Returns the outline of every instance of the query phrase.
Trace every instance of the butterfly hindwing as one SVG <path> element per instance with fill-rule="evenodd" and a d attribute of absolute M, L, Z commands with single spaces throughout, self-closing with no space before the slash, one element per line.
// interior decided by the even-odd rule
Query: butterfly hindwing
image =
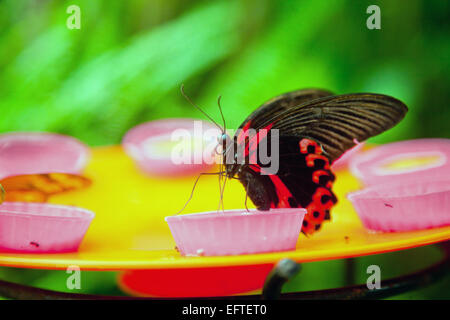
<path fill-rule="evenodd" d="M 322 151 L 318 144 L 308 139 L 295 137 L 283 137 L 280 141 L 280 148 L 279 169 L 276 175 L 264 175 L 265 166 L 259 163 L 245 166 L 239 174 L 239 180 L 243 183 L 249 197 L 259 210 L 268 210 L 272 208 L 288 208 L 297 207 L 306 208 L 308 212 L 305 217 L 302 229 L 303 233 L 310 234 L 319 229 L 324 220 L 330 220 L 330 209 L 338 201 L 331 189 L 335 178 L 330 169 L 328 159 L 322 155 Z"/>

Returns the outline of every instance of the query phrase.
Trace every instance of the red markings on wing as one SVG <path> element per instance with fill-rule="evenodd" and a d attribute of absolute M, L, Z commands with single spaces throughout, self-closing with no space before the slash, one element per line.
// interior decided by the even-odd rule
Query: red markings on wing
<path fill-rule="evenodd" d="M 319 224 L 322 223 L 325 217 L 325 211 L 326 209 L 314 202 L 313 202 L 307 206 L 308 216 L 308 221 L 315 224 Z"/>
<path fill-rule="evenodd" d="M 292 194 L 286 186 L 277 175 L 269 175 L 269 177 L 272 181 L 275 187 L 275 188 L 279 201 L 277 206 L 273 203 L 272 203 L 271 207 L 274 208 L 276 207 L 280 208 L 287 208 L 291 207 L 289 203 L 289 198 L 292 197 Z"/>
<path fill-rule="evenodd" d="M 315 141 L 308 139 L 302 139 L 299 143 L 300 147 L 300 151 L 305 154 L 310 153 L 321 154 L 323 150 L 322 149 Z M 311 152 L 308 150 L 310 146 L 314 148 L 314 151 Z"/>
<path fill-rule="evenodd" d="M 243 141 L 243 139 L 248 137 L 248 140 L 245 141 L 245 145 L 244 154 L 245 157 L 249 156 L 249 162 L 252 163 L 257 163 L 257 155 L 258 155 L 257 151 L 257 147 L 260 142 L 267 136 L 269 131 L 272 127 L 274 123 L 272 123 L 261 129 L 254 135 L 250 137 L 249 138 L 245 131 L 241 136 L 241 133 L 238 137 L 238 142 L 240 136 Z M 247 128 L 244 130 L 248 131 L 247 125 L 242 129 Z"/>
<path fill-rule="evenodd" d="M 304 219 L 301 231 L 307 236 L 313 234 L 316 230 L 316 224 L 312 223 L 308 220 L 308 214 L 307 214 Z M 317 224 L 319 227 L 320 229 L 320 224 Z"/>
<path fill-rule="evenodd" d="M 318 187 L 312 197 L 313 202 L 317 204 L 316 205 L 321 207 L 325 209 L 330 209 L 334 204 L 334 200 L 333 202 L 334 197 L 329 189 L 322 187 Z"/>
<path fill-rule="evenodd" d="M 302 231 L 305 235 L 310 235 L 317 231 L 321 228 L 323 222 L 330 219 L 330 210 L 337 201 L 335 195 L 332 193 L 331 188 L 334 180 L 334 176 L 330 169 L 328 158 L 322 155 L 323 150 L 317 142 L 307 139 L 302 139 L 299 143 L 300 153 L 304 154 L 306 166 L 303 170 L 310 170 L 312 182 L 316 185 L 313 190 L 307 190 L 312 194 L 310 203 L 306 206 L 307 212 L 303 222 Z M 273 183 L 278 200 L 278 204 L 272 203 L 270 208 L 287 208 L 299 205 L 297 200 L 278 175 L 268 175 Z M 272 125 L 272 123 L 261 131 L 249 138 L 245 139 L 244 135 L 240 135 L 238 139 L 246 140 L 246 156 L 250 152 L 256 153 L 258 143 L 266 136 Z M 264 169 L 252 162 L 249 166 L 252 170 L 260 174 L 264 173 Z M 248 130 L 249 126 L 248 123 L 242 128 Z"/>
<path fill-rule="evenodd" d="M 307 214 L 304 219 L 302 230 L 304 234 L 309 235 L 320 229 L 323 221 L 330 219 L 330 208 L 335 204 L 336 199 L 331 190 L 332 185 L 334 180 L 334 176 L 330 170 L 330 167 L 328 158 L 322 155 L 323 151 L 320 145 L 315 141 L 308 139 L 303 139 L 299 142 L 300 152 L 306 154 L 305 159 L 307 166 L 317 170 L 313 171 L 312 176 L 312 180 L 315 184 L 319 185 L 312 196 L 311 202 L 307 207 Z M 329 178 L 325 185 L 320 187 L 321 179 L 324 176 Z M 323 164 L 315 162 L 320 159 Z"/>
<path fill-rule="evenodd" d="M 248 121 L 241 130 L 238 135 L 237 139 L 237 143 L 239 144 L 243 142 L 244 142 L 244 138 L 246 133 L 250 127 L 251 123 L 251 121 Z"/>
<path fill-rule="evenodd" d="M 270 124 L 263 128 L 258 130 L 258 132 L 254 135 L 250 137 L 249 136 L 248 132 L 250 128 L 251 122 L 252 121 L 248 121 L 240 130 L 237 137 L 237 143 L 240 144 L 246 142 L 246 146 L 245 150 L 247 151 L 246 156 L 250 147 L 251 151 L 255 150 L 255 148 L 254 148 L 262 139 L 266 137 L 269 131 L 273 126 L 273 123 Z M 249 140 L 245 141 L 246 138 L 250 139 Z"/>
<path fill-rule="evenodd" d="M 311 202 L 306 206 L 307 212 L 303 222 L 302 231 L 305 235 L 310 235 L 319 230 L 323 222 L 330 219 L 330 210 L 337 200 L 331 190 L 332 185 L 334 180 L 334 176 L 330 170 L 329 159 L 322 155 L 322 148 L 314 141 L 307 139 L 302 139 L 299 144 L 300 152 L 305 155 L 305 160 L 307 167 L 312 168 L 307 170 L 312 170 L 312 181 L 317 185 L 311 198 Z M 292 207 L 292 201 L 293 195 L 279 177 L 275 175 L 268 175 L 274 185 L 279 201 L 277 205 L 273 203 L 271 207 Z M 262 170 L 259 166 L 254 166 L 253 169 L 258 172 Z M 324 176 L 328 177 L 325 184 L 320 178 Z"/>
<path fill-rule="evenodd" d="M 323 168 L 324 169 L 329 170 L 330 168 L 328 158 L 324 157 L 326 156 L 315 154 L 308 154 L 306 157 L 306 165 L 309 167 L 315 167 L 316 165 L 315 161 L 318 160 L 322 160 L 325 162 Z"/>
<path fill-rule="evenodd" d="M 328 182 L 327 180 L 326 186 L 327 188 L 331 188 L 332 186 L 331 176 L 329 172 L 324 170 L 317 170 L 313 172 L 312 179 L 314 183 L 319 184 L 320 184 L 320 179 L 323 175 L 331 179 Z"/>
<path fill-rule="evenodd" d="M 307 213 L 304 219 L 305 222 L 302 228 L 302 232 L 308 235 L 312 234 L 316 231 L 319 230 L 324 220 L 329 220 L 329 210 L 333 207 L 336 202 L 335 197 L 329 189 L 322 187 L 318 187 L 312 197 L 312 201 L 307 207 Z"/>

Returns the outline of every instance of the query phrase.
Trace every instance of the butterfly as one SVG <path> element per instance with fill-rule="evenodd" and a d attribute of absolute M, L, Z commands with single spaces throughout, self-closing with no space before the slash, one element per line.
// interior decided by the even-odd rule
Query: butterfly
<path fill-rule="evenodd" d="M 79 175 L 62 173 L 49 173 L 47 174 L 31 174 L 12 176 L 4 178 L 0 181 L 0 204 L 3 200 L 13 202 L 17 201 L 26 202 L 47 202 L 48 198 L 52 195 L 88 187 L 91 183 L 90 179 Z"/>
<path fill-rule="evenodd" d="M 306 89 L 286 93 L 276 97 L 263 104 L 246 118 L 235 135 L 231 138 L 224 133 L 221 138 L 223 162 L 221 169 L 225 179 L 238 179 L 244 187 L 247 195 L 258 209 L 264 211 L 273 208 L 307 208 L 307 213 L 303 221 L 302 232 L 306 235 L 310 235 L 321 228 L 323 222 L 331 219 L 331 209 L 337 202 L 337 198 L 332 189 L 335 178 L 330 165 L 355 144 L 390 129 L 403 119 L 408 110 L 405 104 L 395 98 L 381 94 L 363 93 L 336 95 L 327 90 L 315 89 Z M 275 129 L 278 136 L 278 169 L 276 173 L 267 174 L 267 163 L 262 160 L 258 150 L 263 145 L 270 145 Z M 254 137 L 246 134 L 251 130 L 258 132 Z M 246 161 L 236 161 L 241 157 Z"/>

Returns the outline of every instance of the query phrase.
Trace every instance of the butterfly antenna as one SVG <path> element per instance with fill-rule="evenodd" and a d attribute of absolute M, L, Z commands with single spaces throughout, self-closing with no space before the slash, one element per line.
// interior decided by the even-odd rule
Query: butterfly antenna
<path fill-rule="evenodd" d="M 190 99 L 184 91 L 184 84 L 182 84 L 180 90 L 185 99 L 193 106 L 197 109 L 203 114 L 213 123 L 221 130 L 222 134 L 225 134 L 226 127 L 226 123 L 225 119 L 220 102 L 221 100 L 221 96 L 218 97 L 218 105 L 221 116 L 223 123 L 223 128 L 211 117 L 196 104 Z M 221 206 L 224 211 L 223 197 L 224 190 L 226 183 L 227 178 L 225 173 L 223 185 L 222 184 L 222 176 L 225 172 L 223 163 L 221 163 L 220 168 L 220 172 L 216 173 L 203 173 L 206 174 L 219 174 L 219 186 L 220 196 L 219 211 Z M 195 182 L 190 196 L 188 200 L 180 211 L 176 215 L 182 212 L 193 197 L 194 190 L 199 179 L 202 174 L 200 174 L 197 178 Z"/>
<path fill-rule="evenodd" d="M 190 195 L 184 206 L 183 206 L 181 210 L 180 210 L 174 215 L 177 215 L 181 213 L 187 206 L 189 202 L 190 202 L 193 197 L 194 191 L 199 180 L 201 176 L 206 175 L 215 175 L 219 174 L 220 175 L 224 173 L 222 172 L 214 172 L 212 173 L 200 173 L 196 179 L 194 184 Z"/>
<path fill-rule="evenodd" d="M 182 94 L 184 97 L 190 104 L 196 108 L 202 113 L 211 121 L 223 132 L 224 130 L 224 128 L 221 128 L 220 125 L 218 125 L 216 121 L 215 121 L 205 112 L 189 98 L 184 91 L 184 84 L 182 84 L 180 89 Z"/>
<path fill-rule="evenodd" d="M 248 195 L 248 183 L 246 188 L 245 192 L 246 191 L 245 201 L 244 205 L 245 204 L 246 211 L 249 212 L 250 212 L 247 205 Z"/>
<path fill-rule="evenodd" d="M 217 103 L 218 103 L 219 110 L 223 121 L 223 132 L 222 132 L 224 135 L 226 128 L 226 123 L 225 118 L 223 114 L 222 108 L 220 103 L 221 99 L 222 96 L 219 96 L 218 99 Z"/>

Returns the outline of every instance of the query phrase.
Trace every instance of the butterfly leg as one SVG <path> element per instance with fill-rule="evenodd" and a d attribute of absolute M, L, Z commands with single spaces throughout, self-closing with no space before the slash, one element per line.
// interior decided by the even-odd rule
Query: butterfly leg
<path fill-rule="evenodd" d="M 223 184 L 221 182 L 222 178 L 222 174 L 223 172 L 222 170 L 220 174 L 219 172 L 219 185 L 220 197 L 219 206 L 217 211 L 220 211 L 221 206 L 223 211 L 224 211 L 223 197 L 226 183 L 227 177 L 225 174 Z"/>
<path fill-rule="evenodd" d="M 224 173 L 225 172 L 219 171 L 221 172 L 205 173 L 200 173 L 197 177 L 194 184 L 190 195 L 188 199 L 182 209 L 175 214 L 176 215 L 180 214 L 186 207 L 191 200 L 193 196 L 195 188 L 201 176 L 202 177 L 204 175 L 215 175 L 219 174 L 220 175 Z"/>
<path fill-rule="evenodd" d="M 248 183 L 246 189 L 245 204 L 244 202 L 246 210 L 248 212 L 249 212 L 248 205 L 247 207 L 248 193 Z"/>

